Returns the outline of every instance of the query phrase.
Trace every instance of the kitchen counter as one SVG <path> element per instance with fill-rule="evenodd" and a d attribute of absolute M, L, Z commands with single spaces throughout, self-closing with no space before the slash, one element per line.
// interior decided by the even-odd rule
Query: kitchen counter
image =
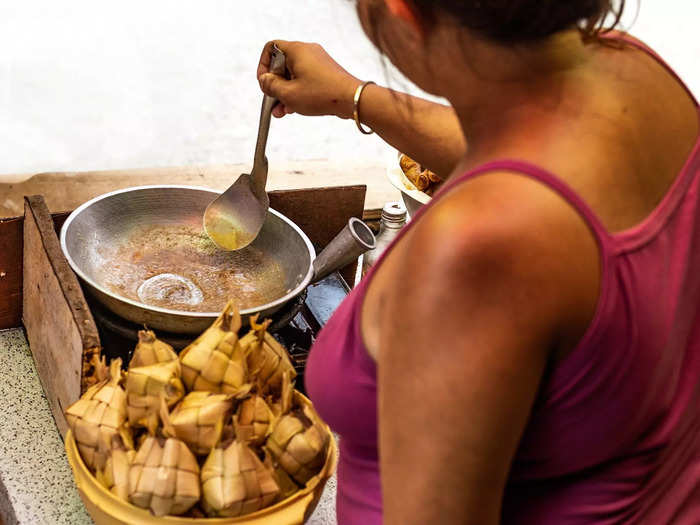
<path fill-rule="evenodd" d="M 92 523 L 78 494 L 65 454 L 62 441 L 40 383 L 23 329 L 0 330 L 0 369 L 3 379 L 0 383 L 0 440 L 0 521 L 7 525 L 20 524 L 43 525 L 79 525 Z M 307 523 L 311 525 L 335 525 L 335 476 L 328 483 L 317 508 Z"/>

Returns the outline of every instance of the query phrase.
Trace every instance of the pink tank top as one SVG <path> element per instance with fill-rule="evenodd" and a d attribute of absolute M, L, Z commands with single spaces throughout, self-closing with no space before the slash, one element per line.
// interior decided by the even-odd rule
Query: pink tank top
<path fill-rule="evenodd" d="M 620 233 L 609 234 L 585 202 L 560 179 L 538 167 L 518 161 L 491 162 L 456 179 L 436 196 L 469 179 L 495 171 L 509 171 L 530 177 L 551 188 L 580 213 L 597 240 L 602 264 L 601 288 L 595 317 L 578 346 L 545 376 L 514 461 L 505 492 L 502 513 L 502 523 L 537 524 L 700 524 L 700 138 L 685 166 L 657 208 L 641 224 Z M 377 387 L 375 363 L 368 355 L 361 336 L 360 313 L 365 294 L 375 269 L 354 289 L 327 324 L 311 352 L 306 371 L 306 387 L 321 415 L 340 436 L 337 512 L 340 525 L 371 525 L 383 522 L 377 442 Z M 427 204 L 405 229 L 403 235 L 431 208 Z"/>

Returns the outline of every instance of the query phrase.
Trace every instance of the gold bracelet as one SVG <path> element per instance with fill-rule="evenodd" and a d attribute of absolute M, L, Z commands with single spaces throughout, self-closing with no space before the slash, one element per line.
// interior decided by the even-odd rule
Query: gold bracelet
<path fill-rule="evenodd" d="M 376 84 L 372 81 L 366 81 L 358 86 L 354 94 L 353 105 L 353 117 L 356 124 L 360 132 L 364 134 L 369 135 L 374 133 L 374 131 L 368 128 L 364 129 L 360 120 L 359 111 L 359 104 L 361 96 L 365 87 L 371 84 Z"/>

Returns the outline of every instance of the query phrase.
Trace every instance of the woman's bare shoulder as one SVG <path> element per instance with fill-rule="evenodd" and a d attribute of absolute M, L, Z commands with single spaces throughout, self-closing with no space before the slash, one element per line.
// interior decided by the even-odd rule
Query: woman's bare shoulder
<path fill-rule="evenodd" d="M 541 182 L 514 172 L 492 172 L 464 182 L 444 197 L 418 222 L 401 256 L 425 288 L 414 299 L 421 304 L 410 306 L 413 314 L 423 316 L 435 306 L 430 299 L 458 306 L 454 315 L 464 315 L 465 310 L 487 301 L 493 307 L 499 307 L 510 315 L 520 310 L 521 319 L 529 319 L 534 330 L 549 329 L 552 340 L 571 340 L 572 346 L 585 331 L 594 313 L 598 295 L 600 254 L 595 236 L 582 216 L 559 193 Z M 397 293 L 404 294 L 401 284 L 396 286 Z"/>

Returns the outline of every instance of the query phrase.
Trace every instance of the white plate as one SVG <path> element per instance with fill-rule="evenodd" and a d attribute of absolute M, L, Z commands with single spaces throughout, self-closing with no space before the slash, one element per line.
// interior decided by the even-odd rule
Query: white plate
<path fill-rule="evenodd" d="M 394 151 L 388 158 L 386 173 L 388 178 L 392 185 L 400 191 L 409 214 L 412 215 L 423 205 L 427 203 L 431 200 L 431 196 L 417 189 L 404 174 L 399 162 L 399 160 L 402 154 L 398 152 Z"/>

